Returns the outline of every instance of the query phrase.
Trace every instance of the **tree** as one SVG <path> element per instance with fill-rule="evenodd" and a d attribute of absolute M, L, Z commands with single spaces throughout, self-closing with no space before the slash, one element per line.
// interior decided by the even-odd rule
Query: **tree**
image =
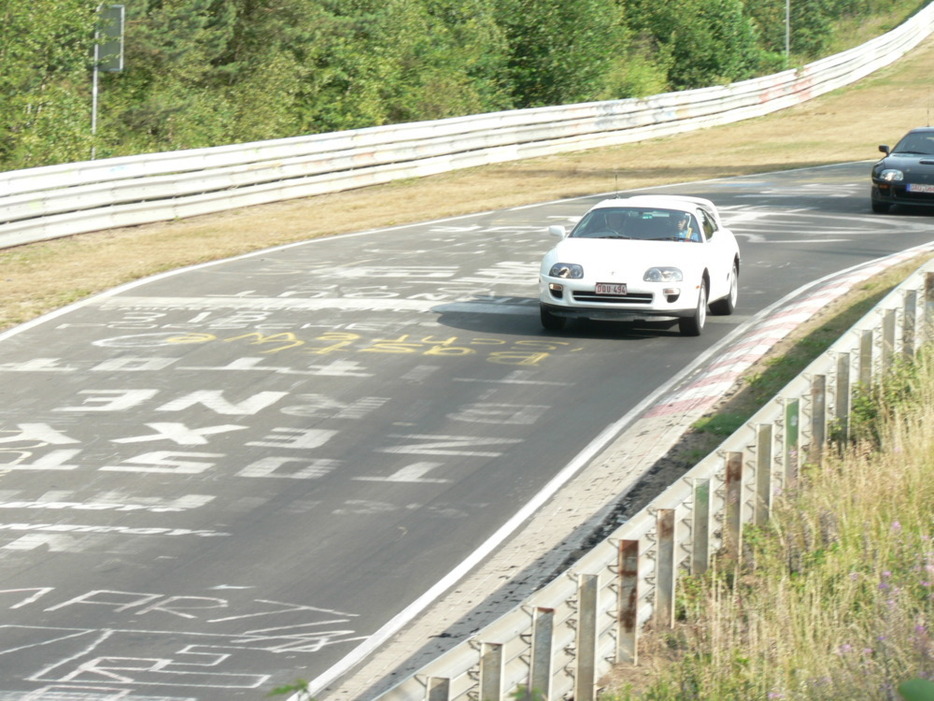
<path fill-rule="evenodd" d="M 390 103 L 390 120 L 395 121 L 434 119 L 508 108 L 511 104 L 503 76 L 507 62 L 506 40 L 503 30 L 496 22 L 494 4 L 488 0 L 425 0 L 417 13 L 400 19 L 405 23 L 405 41 L 398 42 L 396 86 L 387 96 Z"/>
<path fill-rule="evenodd" d="M 239 141 L 254 141 L 294 136 L 301 132 L 309 106 L 304 101 L 303 87 L 314 69 L 320 24 L 327 19 L 320 5 L 314 0 L 235 0 L 236 20 L 227 52 L 220 56 L 218 75 L 223 86 L 222 100 L 231 106 L 231 130 Z"/>
<path fill-rule="evenodd" d="M 91 66 L 96 16 L 95 5 L 84 0 L 31 0 L 30 2 L 4 3 L 0 12 L 0 156 L 0 167 L 21 168 L 88 159 L 90 154 Z"/>
<path fill-rule="evenodd" d="M 621 5 L 614 0 L 580 0 L 573 2 L 558 0 L 501 0 L 499 9 L 500 23 L 504 27 L 509 47 L 508 77 L 514 104 L 519 108 L 582 102 L 608 98 L 615 72 L 619 66 L 617 58 L 625 53 L 628 41 Z"/>
<path fill-rule="evenodd" d="M 101 137 L 138 152 L 204 147 L 237 140 L 230 128 L 233 109 L 218 89 L 223 79 L 222 61 L 232 40 L 238 5 L 220 0 L 126 0 L 125 72 L 107 77 L 102 90 Z"/>
<path fill-rule="evenodd" d="M 748 78 L 755 74 L 759 56 L 755 26 L 750 18 L 745 15 L 742 0 L 682 0 L 676 4 L 655 2 L 651 0 L 630 0 L 629 21 L 634 29 L 650 37 L 658 48 L 659 61 L 668 68 L 668 82 L 671 89 L 680 90 L 719 84 Z"/>

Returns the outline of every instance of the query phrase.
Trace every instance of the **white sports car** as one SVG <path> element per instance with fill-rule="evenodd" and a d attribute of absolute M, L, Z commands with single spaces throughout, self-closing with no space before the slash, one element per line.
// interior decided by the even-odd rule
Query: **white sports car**
<path fill-rule="evenodd" d="M 569 234 L 563 226 L 549 226 L 549 232 L 563 239 L 543 257 L 540 273 L 540 305 L 542 326 L 550 330 L 561 330 L 569 318 L 619 321 L 677 319 L 682 335 L 699 336 L 705 325 L 708 307 L 713 314 L 731 315 L 737 303 L 740 254 L 734 234 L 723 225 L 714 203 L 698 197 L 667 195 L 638 195 L 630 197 L 604 200 L 588 210 Z"/>

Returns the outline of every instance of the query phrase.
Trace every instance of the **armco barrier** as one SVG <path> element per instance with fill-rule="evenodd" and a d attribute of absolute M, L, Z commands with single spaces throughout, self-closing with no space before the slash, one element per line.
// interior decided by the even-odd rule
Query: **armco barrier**
<path fill-rule="evenodd" d="M 675 588 L 679 575 L 704 572 L 715 553 L 741 552 L 744 526 L 766 522 L 774 498 L 795 481 L 802 462 L 818 460 L 831 429 L 846 432 L 854 388 L 878 381 L 899 356 L 911 357 L 929 335 L 934 316 L 934 260 L 908 278 L 717 449 L 564 573 L 511 611 L 380 696 L 378 701 L 496 701 L 509 698 L 521 688 L 536 690 L 549 699 L 595 700 L 600 677 L 615 664 L 637 662 L 639 633 L 647 623 L 660 630 L 673 625 Z"/>
<path fill-rule="evenodd" d="M 155 222 L 343 190 L 489 164 L 631 142 L 746 119 L 789 107 L 850 83 L 896 60 L 927 37 L 934 27 L 933 2 L 897 28 L 861 46 L 793 70 L 723 86 L 658 95 L 650 97 L 503 112 L 211 148 L 106 159 L 0 173 L 0 248 L 120 226 Z"/>

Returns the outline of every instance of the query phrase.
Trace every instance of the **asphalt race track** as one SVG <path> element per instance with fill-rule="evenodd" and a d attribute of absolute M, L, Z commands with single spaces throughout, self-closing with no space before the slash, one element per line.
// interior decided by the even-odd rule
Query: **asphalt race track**
<path fill-rule="evenodd" d="M 934 217 L 924 213 L 870 214 L 867 162 L 663 188 L 713 199 L 739 240 L 743 258 L 737 314 L 710 318 L 704 336 L 685 339 L 674 328 L 580 323 L 561 333 L 544 332 L 538 320 L 537 271 L 540 256 L 556 241 L 544 231 L 548 224 L 571 222 L 601 196 L 317 240 L 167 274 L 113 291 L 0 335 L 0 700 L 73 699 L 260 699 L 276 686 L 323 674 L 458 566 L 610 425 L 760 311 L 812 280 L 933 240 Z"/>

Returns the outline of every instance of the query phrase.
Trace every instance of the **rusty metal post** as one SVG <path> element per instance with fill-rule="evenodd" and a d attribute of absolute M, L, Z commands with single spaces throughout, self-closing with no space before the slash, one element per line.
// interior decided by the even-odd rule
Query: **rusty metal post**
<path fill-rule="evenodd" d="M 659 629 L 672 627 L 674 623 L 675 569 L 675 546 L 674 542 L 675 528 L 675 509 L 659 509 L 656 518 L 657 549 L 656 560 L 656 592 L 654 618 L 656 625 Z"/>
<path fill-rule="evenodd" d="M 576 643 L 575 701 L 594 701 L 596 694 L 597 601 L 599 584 L 599 576 L 594 574 L 580 574 L 578 585 L 578 613 Z"/>
<path fill-rule="evenodd" d="M 756 502 L 755 521 L 756 525 L 763 525 L 769 520 L 772 502 L 772 473 L 773 457 L 772 453 L 773 425 L 765 422 L 757 427 L 756 439 L 756 489 L 757 497 Z"/>
<path fill-rule="evenodd" d="M 502 697 L 502 681 L 503 663 L 502 644 L 496 643 L 482 643 L 480 656 L 479 697 L 480 701 L 499 701 Z"/>
<path fill-rule="evenodd" d="M 816 464 L 820 464 L 826 440 L 826 424 L 827 420 L 826 401 L 826 375 L 815 375 L 812 381 L 811 390 L 811 442 L 809 452 L 809 460 Z"/>
<path fill-rule="evenodd" d="M 914 357 L 916 348 L 917 301 L 918 294 L 916 290 L 906 290 L 904 298 L 904 312 L 902 327 L 902 353 L 905 358 L 909 359 Z"/>
<path fill-rule="evenodd" d="M 859 383 L 864 389 L 868 389 L 872 384 L 873 373 L 872 362 L 873 330 L 862 330 L 860 341 L 859 368 Z"/>
<path fill-rule="evenodd" d="M 709 477 L 694 480 L 694 502 L 692 524 L 692 547 L 691 574 L 701 574 L 707 571 L 709 563 L 711 520 L 711 494 Z"/>
<path fill-rule="evenodd" d="M 738 559 L 741 551 L 742 519 L 743 460 L 743 452 L 729 452 L 726 461 L 726 497 L 724 527 L 724 548 L 728 556 Z"/>
<path fill-rule="evenodd" d="M 537 607 L 533 615 L 533 623 L 529 680 L 528 689 L 540 694 L 546 699 L 551 698 L 551 687 L 553 651 L 554 609 L 550 608 Z"/>
<path fill-rule="evenodd" d="M 622 540 L 619 545 L 618 562 L 619 581 L 618 594 L 618 611 L 617 662 L 638 663 L 638 628 L 639 560 L 639 540 Z"/>
<path fill-rule="evenodd" d="M 450 679 L 441 677 L 428 677 L 426 687 L 426 692 L 425 701 L 449 701 Z"/>
<path fill-rule="evenodd" d="M 784 462 L 785 466 L 784 487 L 789 490 L 796 485 L 798 473 L 799 457 L 800 402 L 798 398 L 787 401 L 785 405 L 784 420 L 785 429 L 784 434 Z"/>
<path fill-rule="evenodd" d="M 845 352 L 838 355 L 836 369 L 836 387 L 834 403 L 835 407 L 835 415 L 841 438 L 846 439 L 849 435 L 850 391 L 850 354 Z"/>

